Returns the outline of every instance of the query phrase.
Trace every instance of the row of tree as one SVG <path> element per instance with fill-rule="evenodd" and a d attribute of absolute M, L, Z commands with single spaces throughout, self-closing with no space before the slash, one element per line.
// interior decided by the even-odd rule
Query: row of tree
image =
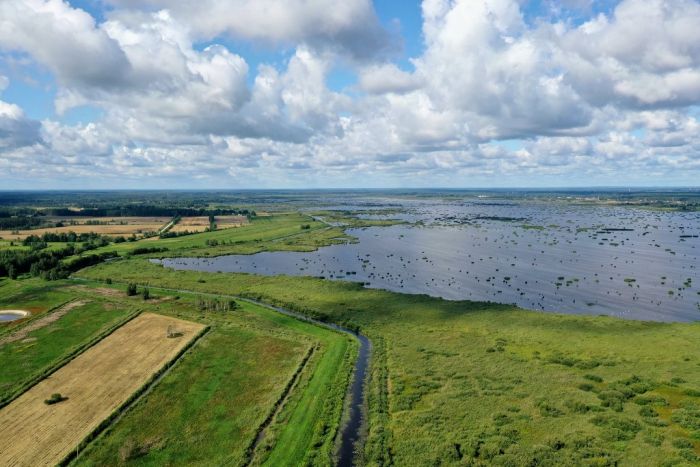
<path fill-rule="evenodd" d="M 110 242 L 111 238 L 93 232 L 87 233 L 77 233 L 70 231 L 72 232 L 46 232 L 41 235 L 29 235 L 21 242 L 25 246 L 31 246 L 37 243 L 63 242 L 68 243 L 89 242 L 93 243 L 100 242 Z"/>
<path fill-rule="evenodd" d="M 65 258 L 84 252 L 82 245 L 75 245 L 71 244 L 61 249 L 51 250 L 0 250 L 0 277 L 9 277 L 14 280 L 21 274 L 29 273 L 33 276 L 51 280 L 66 278 L 73 272 L 88 266 L 99 263 L 117 255 L 113 252 L 80 256 L 70 261 L 64 261 Z"/>
<path fill-rule="evenodd" d="M 233 300 L 220 300 L 212 298 L 206 298 L 198 297 L 196 301 L 196 305 L 200 311 L 215 311 L 220 312 L 233 311 L 238 308 L 238 304 Z"/>
<path fill-rule="evenodd" d="M 173 217 L 178 215 L 186 217 L 199 216 L 238 215 L 254 217 L 256 214 L 254 210 L 244 209 L 216 208 L 215 209 L 172 206 L 140 205 L 126 205 L 115 207 L 84 208 L 78 211 L 68 208 L 54 208 L 44 209 L 41 213 L 51 216 L 90 217 L 139 217 L 144 216 Z"/>

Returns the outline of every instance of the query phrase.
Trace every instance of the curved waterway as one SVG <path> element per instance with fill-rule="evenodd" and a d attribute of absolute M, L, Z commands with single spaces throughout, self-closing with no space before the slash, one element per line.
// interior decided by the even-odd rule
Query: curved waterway
<path fill-rule="evenodd" d="M 366 390 L 365 381 L 369 364 L 371 344 L 367 337 L 337 324 L 324 322 L 310 318 L 302 314 L 254 300 L 236 297 L 242 300 L 272 309 L 280 313 L 351 335 L 358 339 L 360 345 L 358 355 L 354 366 L 353 379 L 348 389 L 347 396 L 349 400 L 348 413 L 343 417 L 346 422 L 341 429 L 340 440 L 340 446 L 338 454 L 338 467 L 349 467 L 356 465 L 355 458 L 358 444 L 362 439 L 363 417 L 366 400 Z"/>

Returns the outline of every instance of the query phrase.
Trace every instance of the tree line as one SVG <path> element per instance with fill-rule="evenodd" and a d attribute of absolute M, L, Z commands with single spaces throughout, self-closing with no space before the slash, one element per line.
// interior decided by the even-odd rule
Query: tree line
<path fill-rule="evenodd" d="M 142 217 L 146 216 L 167 217 L 182 216 L 186 217 L 199 216 L 236 215 L 255 217 L 255 211 L 247 209 L 240 209 L 218 208 L 214 209 L 171 206 L 141 205 L 125 205 L 127 206 L 90 208 L 84 208 L 78 211 L 67 208 L 50 208 L 40 211 L 46 215 L 53 216 L 86 217 Z"/>
<path fill-rule="evenodd" d="M 70 261 L 63 261 L 65 258 L 79 254 L 96 247 L 89 245 L 78 245 L 70 244 L 63 248 L 54 250 L 0 250 L 0 277 L 8 277 L 15 280 L 19 275 L 28 273 L 35 277 L 41 277 L 47 280 L 54 280 L 66 278 L 73 272 L 88 266 L 100 263 L 106 259 L 117 256 L 116 252 L 108 252 L 77 257 Z"/>

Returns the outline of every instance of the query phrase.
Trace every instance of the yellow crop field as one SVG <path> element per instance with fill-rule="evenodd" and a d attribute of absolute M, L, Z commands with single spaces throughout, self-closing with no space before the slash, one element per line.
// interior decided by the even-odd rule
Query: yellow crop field
<path fill-rule="evenodd" d="M 173 232 L 182 232 L 186 231 L 193 232 L 202 232 L 211 226 L 208 216 L 197 216 L 195 217 L 184 217 L 170 230 Z M 220 230 L 233 227 L 237 227 L 248 224 L 248 219 L 244 216 L 238 216 L 228 215 L 226 216 L 216 216 L 215 218 L 216 228 Z"/>
<path fill-rule="evenodd" d="M 180 221 L 176 225 L 172 227 L 171 232 L 181 232 L 185 231 L 194 232 L 202 232 L 206 230 L 210 225 L 209 218 L 206 216 L 199 216 L 195 217 L 182 217 Z"/>
<path fill-rule="evenodd" d="M 7 240 L 22 240 L 30 235 L 41 235 L 48 232 L 55 233 L 66 233 L 70 232 L 81 233 L 88 233 L 92 232 L 105 235 L 116 236 L 129 236 L 133 234 L 140 234 L 148 232 L 157 232 L 168 223 L 172 219 L 165 217 L 124 217 L 118 218 L 81 219 L 75 218 L 52 218 L 51 220 L 56 222 L 60 221 L 65 225 L 62 227 L 49 227 L 36 229 L 15 231 L 7 230 L 0 231 L 0 238 Z"/>
<path fill-rule="evenodd" d="M 205 327 L 201 324 L 150 313 L 143 313 L 120 328 L 47 378 L 36 385 L 0 411 L 0 465 L 36 466 L 41 465 L 54 465 L 75 449 L 78 444 L 137 390 L 155 373 L 171 360 Z M 57 392 L 67 399 L 52 405 L 47 405 L 44 401 Z"/>
<path fill-rule="evenodd" d="M 217 225 L 218 229 L 230 228 L 231 227 L 236 227 L 248 224 L 249 222 L 246 216 L 216 216 L 215 220 Z"/>

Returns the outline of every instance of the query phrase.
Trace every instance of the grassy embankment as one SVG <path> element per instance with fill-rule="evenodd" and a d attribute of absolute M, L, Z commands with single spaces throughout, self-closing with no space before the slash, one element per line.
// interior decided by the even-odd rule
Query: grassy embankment
<path fill-rule="evenodd" d="M 243 302 L 233 311 L 208 311 L 200 306 L 199 298 L 193 295 L 156 292 L 157 297 L 144 302 L 140 296 L 128 297 L 119 289 L 64 282 L 47 283 L 38 280 L 4 281 L 0 289 L 0 303 L 17 308 L 32 305 L 37 309 L 59 306 L 67 300 L 85 300 L 85 304 L 72 310 L 54 322 L 48 323 L 21 340 L 2 346 L 2 376 L 7 390 L 20 386 L 33 374 L 64 358 L 76 347 L 89 341 L 102 330 L 96 324 L 139 307 L 146 307 L 149 311 L 207 324 L 212 328 L 153 389 L 80 456 L 79 463 L 98 465 L 132 462 L 158 465 L 185 460 L 188 464 L 229 463 L 237 464 L 249 459 L 259 463 L 284 457 L 299 462 L 329 464 L 342 408 L 342 400 L 356 350 L 356 342 L 345 335 L 288 317 L 263 307 Z M 302 368 L 298 382 L 291 390 L 278 411 L 272 411 L 311 346 L 316 350 Z M 271 413 L 276 414 L 254 453 L 250 450 L 264 419 Z"/>
<path fill-rule="evenodd" d="M 233 293 L 258 298 L 336 321 L 356 323 L 375 343 L 370 394 L 370 429 L 366 452 L 368 464 L 377 465 L 390 459 L 397 465 L 471 464 L 548 465 L 576 464 L 608 465 L 653 465 L 695 463 L 700 452 L 700 373 L 699 368 L 700 324 L 670 324 L 620 320 L 612 318 L 530 312 L 505 305 L 450 301 L 361 288 L 356 284 L 300 278 L 174 271 L 134 259 L 96 266 L 79 273 L 85 278 L 143 282 L 153 285 L 210 292 Z"/>
<path fill-rule="evenodd" d="M 151 237 L 132 242 L 114 243 L 97 249 L 85 251 L 82 255 L 88 255 L 114 251 L 123 255 L 138 249 L 149 248 L 164 248 L 168 250 L 151 256 L 165 257 L 186 254 L 190 256 L 213 256 L 227 254 L 249 254 L 261 251 L 293 250 L 298 251 L 311 251 L 319 247 L 340 242 L 352 241 L 352 237 L 345 234 L 343 228 L 330 226 L 324 222 L 316 221 L 309 215 L 296 212 L 290 212 L 252 218 L 249 224 L 238 227 L 167 238 Z M 318 212 L 329 222 L 340 222 L 346 227 L 363 227 L 390 225 L 398 223 L 392 220 L 364 220 L 332 212 Z M 0 240 L 0 250 L 30 250 L 29 246 L 22 246 L 20 241 L 11 246 L 9 241 Z M 50 250 L 61 249 L 68 244 L 60 242 L 52 242 L 46 248 Z"/>
<path fill-rule="evenodd" d="M 113 251 L 125 256 L 137 249 L 158 248 L 166 250 L 147 255 L 155 257 L 168 257 L 186 254 L 190 256 L 214 256 L 226 254 L 249 254 L 267 250 L 290 250 L 311 251 L 321 246 L 350 240 L 340 228 L 330 228 L 323 223 L 314 221 L 308 216 L 297 213 L 285 213 L 272 216 L 253 218 L 249 224 L 245 226 L 162 239 L 156 237 L 139 241 L 108 245 L 85 253 L 90 254 L 109 252 Z M 308 225 L 308 229 L 301 228 Z"/>
<path fill-rule="evenodd" d="M 308 461 L 320 465 L 329 463 L 342 405 L 342 395 L 349 375 L 351 358 L 355 351 L 355 343 L 345 335 L 294 319 L 257 305 L 239 302 L 240 309 L 230 312 L 201 312 L 196 309 L 193 295 L 179 293 L 180 299 L 161 303 L 158 312 L 207 323 L 212 329 L 150 393 L 81 455 L 78 465 L 101 465 L 132 461 L 147 465 L 160 465 L 169 463 L 238 465 L 252 458 L 255 464 L 283 456 L 296 464 Z M 317 348 L 302 370 L 301 377 L 254 452 L 249 451 L 260 427 L 311 346 Z"/>

